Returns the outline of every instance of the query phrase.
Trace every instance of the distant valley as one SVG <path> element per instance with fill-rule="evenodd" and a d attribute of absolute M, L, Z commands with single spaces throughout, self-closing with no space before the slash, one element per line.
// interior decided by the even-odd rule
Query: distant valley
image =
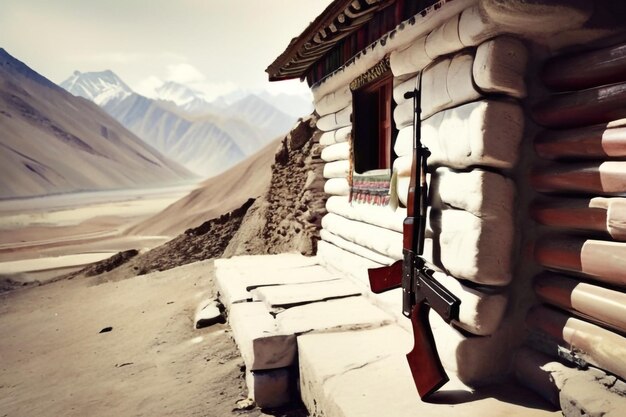
<path fill-rule="evenodd" d="M 77 71 L 60 85 L 71 93 L 87 99 L 97 104 L 131 131 L 162 153 L 202 177 L 209 177 L 224 171 L 260 149 L 275 138 L 288 132 L 297 120 L 296 114 L 286 114 L 267 101 L 274 99 L 292 112 L 303 112 L 298 115 L 303 116 L 310 112 L 309 104 L 286 95 L 274 97 L 267 94 L 257 95 L 237 92 L 210 102 L 199 92 L 179 83 L 166 82 L 156 90 L 157 98 L 150 98 L 137 94 L 112 71 L 81 73 Z"/>

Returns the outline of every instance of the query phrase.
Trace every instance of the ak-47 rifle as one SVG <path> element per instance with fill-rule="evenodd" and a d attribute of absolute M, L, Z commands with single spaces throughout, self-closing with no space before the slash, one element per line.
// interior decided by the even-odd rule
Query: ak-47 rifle
<path fill-rule="evenodd" d="M 435 279 L 433 270 L 423 258 L 428 198 L 428 186 L 426 180 L 427 159 L 430 154 L 429 150 L 421 144 L 421 73 L 414 91 L 406 93 L 404 98 L 414 98 L 414 140 L 413 147 L 414 153 L 407 202 L 407 216 L 403 224 L 403 259 L 389 266 L 368 270 L 371 289 L 375 294 L 402 286 L 403 301 L 402 306 L 403 314 L 411 319 L 414 336 L 414 349 L 406 355 L 418 393 L 422 400 L 427 400 L 430 395 L 446 383 L 449 379 L 441 363 L 428 319 L 429 309 L 433 309 L 447 322 L 458 319 L 460 300 L 444 287 Z M 415 215 L 416 207 L 419 211 L 416 219 Z"/>

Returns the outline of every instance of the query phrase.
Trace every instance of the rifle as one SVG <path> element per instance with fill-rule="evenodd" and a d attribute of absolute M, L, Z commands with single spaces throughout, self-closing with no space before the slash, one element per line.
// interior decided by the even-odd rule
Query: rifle
<path fill-rule="evenodd" d="M 424 247 L 426 218 L 428 201 L 428 186 L 426 180 L 427 161 L 430 151 L 421 144 L 421 73 L 414 91 L 405 94 L 405 99 L 414 98 L 414 130 L 413 157 L 407 203 L 407 216 L 403 223 L 403 259 L 389 266 L 368 270 L 370 286 L 374 293 L 379 293 L 402 286 L 402 311 L 405 316 L 411 319 L 414 338 L 414 347 L 406 356 L 418 392 L 422 400 L 427 400 L 429 396 L 446 383 L 449 379 L 441 363 L 428 319 L 430 308 L 434 309 L 445 321 L 458 320 L 460 300 L 438 282 L 434 276 L 434 271 L 422 256 Z M 417 219 L 415 215 L 416 206 L 419 211 Z"/>

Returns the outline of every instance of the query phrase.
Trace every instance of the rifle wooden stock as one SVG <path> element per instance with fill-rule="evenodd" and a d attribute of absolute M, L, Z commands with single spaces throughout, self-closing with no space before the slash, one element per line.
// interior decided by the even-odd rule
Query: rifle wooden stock
<path fill-rule="evenodd" d="M 414 306 L 411 313 L 411 318 L 414 340 L 414 348 L 406 355 L 416 388 L 422 400 L 427 400 L 429 396 L 446 383 L 449 379 L 443 367 L 436 348 L 435 342 L 428 318 L 430 307 L 423 301 Z"/>
<path fill-rule="evenodd" d="M 394 262 L 392 265 L 368 269 L 368 274 L 371 291 L 374 293 L 379 294 L 388 290 L 400 287 L 402 280 L 402 260 Z"/>

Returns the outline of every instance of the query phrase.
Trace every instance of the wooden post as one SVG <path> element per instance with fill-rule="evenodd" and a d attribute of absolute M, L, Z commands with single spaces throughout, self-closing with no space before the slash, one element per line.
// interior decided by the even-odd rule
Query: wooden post
<path fill-rule="evenodd" d="M 541 77 L 545 85 L 551 89 L 563 91 L 584 89 L 601 85 L 626 81 L 626 43 L 573 55 L 556 57 L 549 60 L 544 67 Z"/>
<path fill-rule="evenodd" d="M 548 130 L 541 133 L 535 138 L 534 144 L 535 150 L 541 158 L 550 159 L 601 159 L 626 157 L 626 120 L 623 119 L 612 123 L 592 126 L 583 128 L 564 130 Z"/>
<path fill-rule="evenodd" d="M 535 277 L 534 288 L 537 294 L 543 301 L 563 309 L 568 310 L 602 325 L 607 326 L 619 332 L 626 333 L 626 294 L 622 292 L 587 283 L 558 274 L 545 272 Z"/>
<path fill-rule="evenodd" d="M 626 287 L 626 243 L 622 243 L 565 236 L 561 235 L 550 235 L 540 239 L 536 244 L 534 250 L 534 256 L 536 261 L 547 268 L 556 269 L 575 273 L 616 286 Z"/>
<path fill-rule="evenodd" d="M 535 105 L 531 110 L 532 117 L 540 125 L 553 128 L 563 128 L 576 127 L 604 123 L 626 117 L 626 83 L 620 83 L 574 92 L 554 95 Z"/>

